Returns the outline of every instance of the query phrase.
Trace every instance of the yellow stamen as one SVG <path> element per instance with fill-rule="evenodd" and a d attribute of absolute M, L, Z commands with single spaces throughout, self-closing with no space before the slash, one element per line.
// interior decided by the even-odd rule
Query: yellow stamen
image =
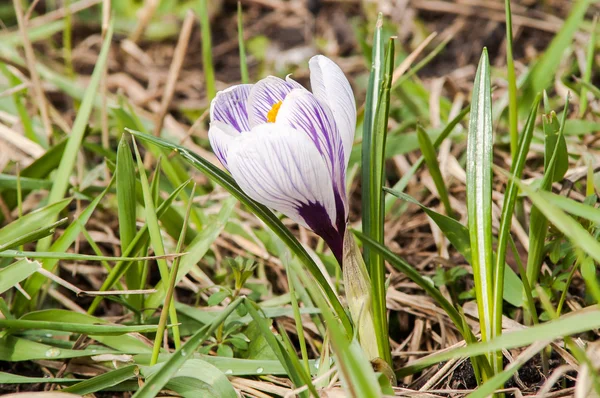
<path fill-rule="evenodd" d="M 271 109 L 267 114 L 267 122 L 272 123 L 274 123 L 276 120 L 277 115 L 282 104 L 282 101 L 279 101 L 273 105 Z"/>

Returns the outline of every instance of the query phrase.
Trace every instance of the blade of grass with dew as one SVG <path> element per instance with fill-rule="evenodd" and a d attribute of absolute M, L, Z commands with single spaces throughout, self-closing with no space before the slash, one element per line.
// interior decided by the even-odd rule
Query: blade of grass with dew
<path fill-rule="evenodd" d="M 591 83 L 592 72 L 594 65 L 594 60 L 596 45 L 596 37 L 598 18 L 597 13 L 594 17 L 587 50 L 586 59 L 586 67 L 583 73 L 582 81 L 587 83 Z M 580 93 L 580 100 L 579 117 L 583 118 L 587 110 L 588 101 L 587 94 L 587 89 L 586 85 L 582 85 Z"/>
<path fill-rule="evenodd" d="M 470 104 L 461 110 L 461 112 L 456 117 L 449 122 L 442 132 L 434 142 L 433 147 L 437 150 L 441 144 L 452 132 L 455 128 L 470 111 Z M 394 185 L 392 189 L 397 192 L 403 192 L 410 180 L 425 161 L 425 159 L 422 155 L 413 165 L 409 171 L 403 175 L 401 179 Z M 388 192 L 388 194 L 385 200 L 385 213 L 388 214 L 396 200 L 394 196 Z"/>
<path fill-rule="evenodd" d="M 476 74 L 473 91 L 467 146 L 467 197 L 468 219 L 472 256 L 471 261 L 475 285 L 475 293 L 481 329 L 482 340 L 487 342 L 493 335 L 493 289 L 492 213 L 492 150 L 493 146 L 491 84 L 490 79 L 490 70 L 487 49 L 484 48 Z"/>
<path fill-rule="evenodd" d="M 64 348 L 59 348 L 55 346 L 36 342 L 23 338 L 19 338 L 8 334 L 7 336 L 0 338 L 0 360 L 11 362 L 21 362 L 35 360 L 48 360 L 49 356 L 53 360 L 57 360 L 71 358 L 89 357 L 104 354 L 121 354 L 121 352 L 113 350 L 105 349 L 104 347 L 91 349 L 90 348 L 77 350 Z"/>
<path fill-rule="evenodd" d="M 82 102 L 74 122 L 60 163 L 53 180 L 53 184 L 47 199 L 48 203 L 54 203 L 63 199 L 67 190 L 69 179 L 73 169 L 78 151 L 81 144 L 92 109 L 103 71 L 108 58 L 113 31 L 113 25 L 111 22 L 97 61 Z M 37 249 L 41 251 L 45 251 L 51 246 L 51 238 L 46 238 L 38 243 Z M 48 220 L 51 222 L 55 221 L 55 218 Z"/>
<path fill-rule="evenodd" d="M 135 167 L 130 147 L 127 141 L 127 135 L 123 133 L 117 149 L 116 178 L 117 214 L 118 217 L 121 252 L 124 252 L 134 238 L 137 232 L 136 223 L 136 201 L 131 199 L 136 196 Z M 141 289 L 141 264 L 131 265 L 125 275 L 126 284 L 129 289 Z M 141 308 L 142 302 L 142 297 L 138 295 L 134 295 L 129 298 L 130 304 L 136 308 Z"/>
<path fill-rule="evenodd" d="M 345 331 L 337 315 L 333 312 L 326 301 L 326 297 L 318 286 L 316 286 L 306 273 L 304 269 L 300 267 L 298 263 L 292 261 L 290 264 L 296 276 L 298 276 L 302 283 L 309 292 L 317 307 L 321 310 L 321 314 L 324 320 L 330 337 L 330 341 L 335 357 L 344 389 L 349 396 L 365 398 L 377 397 L 381 397 L 381 389 L 371 365 L 357 341 Z"/>
<path fill-rule="evenodd" d="M 367 168 L 370 178 L 362 183 L 368 185 L 368 196 L 361 199 L 368 203 L 368 212 L 362 220 L 368 220 L 368 224 L 363 226 L 365 233 L 377 241 L 383 243 L 384 235 L 384 222 L 383 193 L 382 188 L 384 184 L 385 143 L 387 134 L 390 105 L 390 91 L 394 66 L 394 41 L 392 37 L 388 43 L 386 52 L 383 76 L 376 111 L 374 115 L 373 128 L 370 142 L 368 163 L 363 163 L 363 168 Z M 391 354 L 388 336 L 385 278 L 385 267 L 383 259 L 379 254 L 369 253 L 367 265 L 371 281 L 372 291 L 373 318 L 378 348 L 380 357 L 391 366 Z"/>
<path fill-rule="evenodd" d="M 230 176 L 205 159 L 181 146 L 173 144 L 163 139 L 127 129 L 127 131 L 141 140 L 160 147 L 174 151 L 185 160 L 202 172 L 214 182 L 224 188 L 245 205 L 260 219 L 282 240 L 307 268 L 319 286 L 325 293 L 336 314 L 342 322 L 347 333 L 351 333 L 352 329 L 349 319 L 337 296 L 315 262 L 305 249 L 273 213 L 267 208 L 254 201 L 244 193 Z"/>
<path fill-rule="evenodd" d="M 110 371 L 80 382 L 69 387 L 60 390 L 61 392 L 82 395 L 95 393 L 115 386 L 127 380 L 135 378 L 139 374 L 139 369 L 137 365 L 126 365 L 126 366 Z"/>
<path fill-rule="evenodd" d="M 362 133 L 361 157 L 362 167 L 361 166 L 362 178 L 362 220 L 363 230 L 371 230 L 371 221 L 369 217 L 370 205 L 371 157 L 372 135 L 374 124 L 375 115 L 379 101 L 380 88 L 383 77 L 384 51 L 384 45 L 382 37 L 383 17 L 381 12 L 377 18 L 373 39 L 370 73 L 366 96 Z M 370 265 L 370 254 L 368 248 L 364 253 L 366 263 Z"/>
<path fill-rule="evenodd" d="M 124 275 L 128 267 L 133 263 L 130 261 L 119 261 L 105 279 L 99 291 L 106 291 L 112 288 L 119 279 Z M 123 253 L 123 255 L 128 256 L 134 255 L 142 251 L 144 247 L 146 247 L 149 237 L 148 236 L 148 226 L 146 223 L 137 233 L 133 240 Z M 164 202 L 157 208 L 156 215 L 159 220 L 165 215 L 171 204 L 183 189 L 188 185 L 189 181 L 186 181 L 174 190 Z M 103 298 L 104 297 L 98 296 L 94 300 L 88 309 L 88 314 L 94 313 Z"/>
<path fill-rule="evenodd" d="M 242 6 L 239 0 L 237 3 L 237 15 L 238 37 L 239 55 L 240 63 L 240 67 L 241 81 L 243 85 L 249 83 L 248 65 L 247 64 L 245 45 L 243 25 L 243 15 Z"/>
<path fill-rule="evenodd" d="M 440 170 L 436 152 L 432 142 L 429 137 L 419 124 L 417 127 L 417 132 L 422 155 L 424 158 L 431 176 L 437 189 L 437 193 L 443 204 L 447 215 L 452 217 L 453 213 L 445 183 Z"/>
<path fill-rule="evenodd" d="M 502 326 L 505 266 L 508 239 L 510 235 L 512 220 L 518 192 L 518 188 L 513 179 L 509 181 L 505 193 L 498 235 L 497 253 L 495 258 L 494 275 L 494 284 L 493 290 L 494 298 L 492 338 L 502 334 Z M 515 155 L 512 159 L 511 174 L 519 178 L 521 178 L 526 161 L 534 131 L 538 109 L 542 96 L 538 94 L 534 101 L 523 132 L 519 141 L 518 149 Z M 496 355 L 496 373 L 500 373 L 503 367 L 503 355 L 499 351 Z"/>
<path fill-rule="evenodd" d="M 530 213 L 529 222 L 529 251 L 526 266 L 527 279 L 532 289 L 537 285 L 543 259 L 543 255 L 548 226 L 548 220 L 543 213 L 537 206 L 533 206 Z M 558 135 L 555 140 L 556 126 L 553 121 L 543 117 L 545 140 L 545 169 L 541 184 L 539 189 L 546 191 L 550 189 L 552 184 L 558 177 L 562 178 L 561 174 L 556 174 L 556 167 L 559 158 L 566 156 L 563 151 L 563 146 L 558 144 L 563 140 L 569 100 L 567 95 L 562 121 L 558 129 Z M 526 312 L 525 317 L 526 323 L 530 321 L 530 316 Z M 551 119 L 555 117 L 551 112 L 550 114 Z"/>
<path fill-rule="evenodd" d="M 160 256 L 164 255 L 165 251 L 155 206 L 153 198 L 150 189 L 142 158 L 140 155 L 135 139 L 133 139 L 133 145 L 136 157 L 143 195 L 144 196 L 146 224 L 148 225 L 148 231 L 152 247 L 155 253 Z M 173 325 L 173 338 L 177 349 L 180 348 L 181 340 L 179 332 L 177 317 L 175 307 L 172 302 L 169 307 L 163 310 L 169 311 L 170 320 Z M 169 280 L 169 269 L 166 260 L 160 258 L 157 262 L 161 279 L 163 283 L 163 290 L 166 290 Z"/>
<path fill-rule="evenodd" d="M 582 24 L 586 13 L 592 1 L 590 0 L 576 0 L 570 9 L 570 13 L 559 31 L 545 50 L 539 60 L 530 71 L 526 87 L 525 96 L 522 103 L 530 103 L 529 99 L 534 97 L 537 93 L 546 90 L 555 77 L 558 67 L 564 58 L 563 56 L 565 49 L 570 48 L 574 35 Z"/>
<path fill-rule="evenodd" d="M 508 92 L 508 107 L 509 131 L 511 155 L 511 159 L 515 159 L 517 155 L 519 139 L 518 136 L 518 109 L 517 86 L 513 55 L 513 34 L 512 23 L 511 0 L 505 0 L 506 36 L 506 58 L 507 70 Z"/>
<path fill-rule="evenodd" d="M 201 329 L 185 342 L 186 343 L 174 352 L 158 371 L 148 380 L 145 383 L 133 396 L 135 398 L 154 398 L 160 391 L 178 371 L 181 367 L 194 353 L 197 348 L 207 339 L 211 336 L 214 332 L 229 316 L 245 299 L 240 297 L 235 300 L 209 325 Z"/>
<path fill-rule="evenodd" d="M 0 294 L 1 294 L 13 287 L 33 274 L 42 266 L 38 261 L 31 261 L 24 258 L 17 261 L 1 269 L 0 270 Z"/>
<path fill-rule="evenodd" d="M 200 19 L 202 44 L 202 57 L 204 76 L 204 80 L 206 88 L 207 99 L 210 101 L 214 98 L 216 94 L 214 69 L 212 57 L 212 46 L 211 31 L 208 8 L 208 0 L 200 0 L 198 14 Z"/>
<path fill-rule="evenodd" d="M 31 118 L 24 103 L 25 97 L 24 93 L 20 92 L 16 92 L 12 94 L 13 101 L 23 128 L 24 135 L 30 140 L 40 145 L 45 148 L 47 148 L 46 136 L 42 134 L 38 136 L 33 127 L 33 123 Z M 15 87 L 23 83 L 15 74 L 11 73 L 4 63 L 0 62 L 0 73 L 4 74 L 4 75 L 12 87 Z"/>
<path fill-rule="evenodd" d="M 158 324 L 158 328 L 155 339 L 150 365 L 155 365 L 157 362 L 161 347 L 163 343 L 164 334 L 167 324 L 167 313 L 166 308 L 170 308 L 172 304 L 173 298 L 181 257 L 179 257 L 174 262 L 171 269 L 169 283 L 163 307 Z M 177 254 L 181 252 L 185 240 L 185 236 L 188 228 L 188 223 L 191 212 L 193 200 L 189 200 L 188 203 L 185 216 L 182 230 L 177 245 L 176 250 Z M 196 184 L 194 184 L 190 195 L 190 199 L 194 198 L 196 188 Z"/>
<path fill-rule="evenodd" d="M 81 213 L 65 230 L 61 236 L 50 246 L 49 251 L 55 253 L 62 253 L 66 252 L 80 234 L 85 225 L 100 202 L 110 190 L 115 180 L 113 177 L 106 187 Z M 23 287 L 34 302 L 39 291 L 47 279 L 41 275 L 35 273 L 27 281 Z M 15 314 L 22 315 L 25 311 L 32 303 L 22 296 L 17 296 L 13 304 L 12 310 Z M 43 268 L 48 271 L 53 271 L 58 263 L 58 259 L 52 259 L 48 258 L 43 261 Z M 39 249 L 39 243 L 36 251 L 38 255 L 43 251 Z M 0 254 L 7 252 L 1 252 Z"/>

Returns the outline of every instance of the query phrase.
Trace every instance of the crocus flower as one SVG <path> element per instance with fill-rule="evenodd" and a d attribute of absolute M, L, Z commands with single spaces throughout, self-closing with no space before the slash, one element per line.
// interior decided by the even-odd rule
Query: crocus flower
<path fill-rule="evenodd" d="M 309 60 L 311 92 L 288 76 L 285 80 L 270 76 L 254 84 L 236 85 L 218 93 L 211 103 L 209 137 L 212 148 L 221 162 L 248 196 L 260 203 L 284 214 L 299 224 L 310 229 L 323 238 L 341 264 L 342 260 L 343 241 L 348 213 L 348 207 L 345 186 L 345 176 L 354 136 L 356 117 L 355 101 L 350 84 L 339 66 L 325 56 L 319 55 Z"/>

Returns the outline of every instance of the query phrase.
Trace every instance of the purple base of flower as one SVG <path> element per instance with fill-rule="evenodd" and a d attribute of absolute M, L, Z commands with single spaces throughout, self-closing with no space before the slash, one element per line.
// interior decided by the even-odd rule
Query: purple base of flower
<path fill-rule="evenodd" d="M 343 245 L 343 240 L 345 229 L 345 224 L 337 220 L 337 224 L 342 226 L 340 230 L 337 229 L 331 224 L 330 219 L 325 208 L 319 203 L 310 203 L 298 209 L 300 215 L 306 222 L 309 227 L 318 235 L 322 237 L 332 251 L 338 262 L 342 267 Z"/>

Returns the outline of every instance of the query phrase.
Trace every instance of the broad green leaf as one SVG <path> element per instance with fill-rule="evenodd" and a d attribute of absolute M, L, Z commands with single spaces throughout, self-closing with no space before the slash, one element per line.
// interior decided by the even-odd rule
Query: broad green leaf
<path fill-rule="evenodd" d="M 468 229 L 470 234 L 471 258 L 482 337 L 483 342 L 489 340 L 493 335 L 493 292 L 492 288 L 493 276 L 492 227 L 492 161 L 493 141 L 492 108 L 490 74 L 490 69 L 487 50 L 484 48 L 476 74 L 473 91 L 467 146 L 467 168 L 466 172 L 467 184 Z"/>
<path fill-rule="evenodd" d="M 417 133 L 422 155 L 424 158 L 431 176 L 437 189 L 437 193 L 443 203 L 447 215 L 452 216 L 453 212 L 450 203 L 447 189 L 440 170 L 435 149 L 429 137 L 420 125 L 417 128 Z"/>
<path fill-rule="evenodd" d="M 54 223 L 32 231 L 19 236 L 11 241 L 5 242 L 0 246 L 0 251 L 1 251 L 17 247 L 23 245 L 27 243 L 36 241 L 47 236 L 54 234 L 56 229 L 57 228 L 67 223 L 69 218 L 64 218 Z"/>

